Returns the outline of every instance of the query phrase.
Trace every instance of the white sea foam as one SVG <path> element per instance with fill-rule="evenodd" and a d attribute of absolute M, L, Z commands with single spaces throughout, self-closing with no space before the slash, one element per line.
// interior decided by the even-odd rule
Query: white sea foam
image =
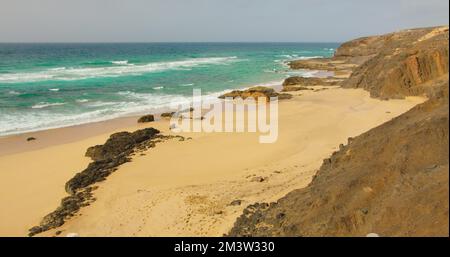
<path fill-rule="evenodd" d="M 88 99 L 77 99 L 76 102 L 81 103 L 85 103 L 89 101 Z"/>
<path fill-rule="evenodd" d="M 94 101 L 96 102 L 92 102 L 86 105 L 89 107 L 101 107 L 115 105 L 119 103 L 115 102 L 108 102 L 98 101 Z"/>
<path fill-rule="evenodd" d="M 53 88 L 48 90 L 51 91 L 56 92 L 60 90 L 59 88 Z"/>
<path fill-rule="evenodd" d="M 296 59 L 303 60 L 307 60 L 311 59 L 324 58 L 323 56 L 301 56 Z"/>
<path fill-rule="evenodd" d="M 9 94 L 14 95 L 19 95 L 22 93 L 12 90 L 8 92 Z"/>
<path fill-rule="evenodd" d="M 160 90 L 164 88 L 163 86 L 159 86 L 157 87 L 153 87 L 154 90 Z"/>
<path fill-rule="evenodd" d="M 111 61 L 112 64 L 121 65 L 128 65 L 128 60 L 125 60 L 121 61 Z"/>
<path fill-rule="evenodd" d="M 179 86 L 186 87 L 190 87 L 196 85 L 193 83 L 188 83 L 186 84 L 182 84 Z"/>
<path fill-rule="evenodd" d="M 298 57 L 299 56 L 295 54 L 291 55 L 289 54 L 285 54 L 283 55 L 276 55 L 276 57 L 287 58 L 291 59 L 294 58 Z"/>
<path fill-rule="evenodd" d="M 33 109 L 40 109 L 49 107 L 56 106 L 64 105 L 66 103 L 51 103 L 45 102 L 41 102 L 37 104 L 36 104 L 31 107 Z"/>
<path fill-rule="evenodd" d="M 207 65 L 226 65 L 238 60 L 236 56 L 229 57 L 222 57 L 200 58 L 189 59 L 180 61 L 166 62 L 158 62 L 139 65 L 125 65 L 127 66 L 118 65 L 110 67 L 78 68 L 52 69 L 39 72 L 4 74 L 0 74 L 0 83 L 22 83 L 26 82 L 53 81 L 79 80 L 83 79 L 107 77 L 114 77 L 134 75 L 140 75 L 145 73 L 160 72 L 170 70 L 189 70 L 192 68 Z"/>
<path fill-rule="evenodd" d="M 67 69 L 64 67 L 58 67 L 56 68 L 52 68 L 48 70 L 55 71 L 59 71 Z"/>
<path fill-rule="evenodd" d="M 107 120 L 121 117 L 146 113 L 150 111 L 155 112 L 159 110 L 164 110 L 174 105 L 183 105 L 192 103 L 192 96 L 140 93 L 129 91 L 117 92 L 118 95 L 129 98 L 128 101 L 114 102 L 103 102 L 99 101 L 86 103 L 84 106 L 95 109 L 77 114 L 69 114 L 66 112 L 47 109 L 46 107 L 60 105 L 63 103 L 40 103 L 34 106 L 34 108 L 27 112 L 19 112 L 0 113 L 0 135 L 7 135 L 34 131 L 55 128 L 64 127 Z M 203 96 L 203 101 L 207 103 L 211 103 L 219 101 L 218 96 L 228 91 L 228 90 L 213 93 Z"/>

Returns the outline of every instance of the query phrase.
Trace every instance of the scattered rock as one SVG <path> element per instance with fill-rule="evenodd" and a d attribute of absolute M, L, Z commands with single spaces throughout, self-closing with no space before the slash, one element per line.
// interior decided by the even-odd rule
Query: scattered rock
<path fill-rule="evenodd" d="M 280 220 L 284 218 L 285 218 L 286 214 L 284 213 L 280 213 L 276 215 L 276 219 Z"/>
<path fill-rule="evenodd" d="M 268 180 L 268 177 L 262 177 L 258 176 L 260 177 L 255 177 L 251 179 L 251 182 L 264 182 Z"/>
<path fill-rule="evenodd" d="M 323 165 L 328 165 L 332 163 L 332 162 L 331 158 L 327 158 L 323 160 Z"/>
<path fill-rule="evenodd" d="M 38 140 L 34 137 L 29 137 L 26 139 L 28 142 Z"/>
<path fill-rule="evenodd" d="M 155 121 L 154 115 L 150 114 L 148 115 L 143 116 L 138 119 L 138 123 L 146 123 Z"/>
<path fill-rule="evenodd" d="M 361 211 L 364 215 L 367 215 L 369 212 L 368 208 L 362 208 Z"/>
<path fill-rule="evenodd" d="M 190 107 L 190 108 L 179 111 L 179 113 L 193 112 L 195 109 L 192 107 Z"/>
<path fill-rule="evenodd" d="M 435 170 L 440 166 L 436 164 L 433 165 L 431 165 L 425 168 L 426 171 L 431 171 Z"/>
<path fill-rule="evenodd" d="M 228 205 L 233 206 L 237 206 L 241 205 L 242 201 L 243 200 L 235 200 L 233 201 Z"/>
<path fill-rule="evenodd" d="M 278 94 L 278 100 L 285 100 L 292 99 L 293 97 L 293 95 L 285 93 L 280 93 L 282 94 Z"/>
<path fill-rule="evenodd" d="M 348 141 L 347 139 L 349 146 L 354 140 L 354 138 L 350 137 L 349 136 Z"/>
<path fill-rule="evenodd" d="M 165 112 L 167 113 L 162 113 L 160 116 L 163 118 L 169 118 L 173 117 L 176 113 L 177 112 Z"/>

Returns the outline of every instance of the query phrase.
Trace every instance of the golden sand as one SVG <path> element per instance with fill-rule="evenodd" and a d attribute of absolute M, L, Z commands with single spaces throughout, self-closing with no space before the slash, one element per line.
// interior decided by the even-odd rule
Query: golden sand
<path fill-rule="evenodd" d="M 327 157 L 350 137 L 356 136 L 405 112 L 426 99 L 417 97 L 410 97 L 403 100 L 382 101 L 370 98 L 369 93 L 361 89 L 330 88 L 319 92 L 307 91 L 291 100 L 279 102 L 279 138 L 275 144 L 259 144 L 257 133 L 193 133 L 180 135 L 194 138 L 186 141 L 170 140 L 159 144 L 142 155 L 135 156 L 132 162 L 123 165 L 105 181 L 98 184 L 99 188 L 94 193 L 97 200 L 90 206 L 83 208 L 79 213 L 60 228 L 43 233 L 41 236 L 53 236 L 59 229 L 62 237 L 69 233 L 76 233 L 82 236 L 220 236 L 227 232 L 245 207 L 256 202 L 268 202 L 275 201 L 294 189 L 305 187 L 319 168 L 323 159 Z M 126 118 L 102 123 L 32 133 L 0 139 L 0 236 L 25 236 L 29 228 L 38 224 L 43 216 L 54 210 L 65 195 L 64 185 L 74 174 L 83 170 L 90 161 L 83 155 L 89 146 L 104 143 L 111 133 L 126 130 L 131 131 L 141 128 L 151 126 L 161 130 L 163 134 L 170 134 L 168 120 L 141 125 L 135 124 L 135 118 Z M 26 142 L 26 136 L 36 136 L 36 142 Z"/>

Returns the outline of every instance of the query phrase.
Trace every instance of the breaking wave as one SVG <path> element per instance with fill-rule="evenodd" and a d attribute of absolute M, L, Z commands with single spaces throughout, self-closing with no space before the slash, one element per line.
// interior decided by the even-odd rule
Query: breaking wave
<path fill-rule="evenodd" d="M 0 83 L 20 83 L 29 82 L 52 81 L 61 81 L 78 80 L 94 78 L 129 76 L 135 76 L 149 73 L 160 72 L 170 70 L 183 70 L 206 65 L 221 65 L 230 63 L 237 60 L 237 56 L 233 56 L 229 57 L 196 58 L 179 61 L 147 63 L 142 65 L 123 65 L 126 61 L 114 61 L 119 65 L 104 67 L 58 68 L 54 68 L 38 72 L 29 72 L 5 74 L 0 74 Z"/>

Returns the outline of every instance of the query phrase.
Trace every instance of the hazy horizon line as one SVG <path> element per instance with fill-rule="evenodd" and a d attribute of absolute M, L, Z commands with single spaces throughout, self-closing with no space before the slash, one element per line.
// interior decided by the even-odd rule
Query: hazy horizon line
<path fill-rule="evenodd" d="M 23 42 L 17 41 L 0 41 L 0 44 L 113 44 L 117 43 L 130 44 L 142 44 L 153 43 L 157 44 L 174 43 L 191 43 L 195 44 L 208 43 L 250 43 L 248 44 L 255 43 L 296 43 L 294 44 L 301 43 L 306 43 L 315 44 L 313 43 L 322 44 L 340 44 L 344 42 L 326 41 L 53 41 L 55 42 L 49 41 L 37 41 L 33 42 L 21 41 Z"/>

